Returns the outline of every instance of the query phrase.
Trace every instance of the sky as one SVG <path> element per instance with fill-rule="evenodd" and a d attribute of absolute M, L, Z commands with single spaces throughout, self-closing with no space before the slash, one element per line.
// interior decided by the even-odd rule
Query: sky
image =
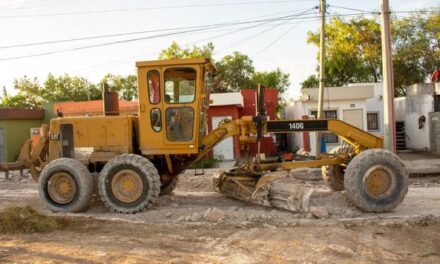
<path fill-rule="evenodd" d="M 317 62 L 317 48 L 306 43 L 307 31 L 317 31 L 319 27 L 318 10 L 314 8 L 319 4 L 319 0 L 171 0 L 164 1 L 152 0 L 0 0 L 0 87 L 5 86 L 9 94 L 15 94 L 12 81 L 23 76 L 36 77 L 43 83 L 49 72 L 58 75 L 66 74 L 81 76 L 92 82 L 97 82 L 107 73 L 126 75 L 136 73 L 135 65 L 136 61 L 157 59 L 160 50 L 167 47 L 174 41 L 185 47 L 193 45 L 203 45 L 210 41 L 215 45 L 214 59 L 218 60 L 234 51 L 239 51 L 251 57 L 257 71 L 267 71 L 279 68 L 290 75 L 291 86 L 288 91 L 288 96 L 293 97 L 298 95 L 301 82 L 308 76 L 315 73 Z M 349 14 L 360 13 L 356 10 L 375 11 L 380 10 L 380 0 L 347 0 L 327 0 L 329 14 Z M 440 0 L 390 0 L 391 10 L 404 11 L 440 6 Z M 183 28 L 178 31 L 189 31 L 178 34 L 163 34 L 177 31 L 161 31 L 158 30 L 236 22 L 256 21 L 260 22 L 192 31 Z M 28 45 L 26 44 L 75 39 L 88 38 L 81 40 L 69 41 L 40 45 Z M 291 16 L 284 20 L 262 21 L 260 20 Z M 93 39 L 88 37 L 118 35 Z M 151 32 L 133 34 L 147 31 Z"/>

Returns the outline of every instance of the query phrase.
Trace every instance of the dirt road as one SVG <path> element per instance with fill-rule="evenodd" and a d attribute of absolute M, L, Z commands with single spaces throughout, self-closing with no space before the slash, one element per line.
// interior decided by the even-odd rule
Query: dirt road
<path fill-rule="evenodd" d="M 210 178 L 214 170 L 209 170 L 205 176 L 193 176 L 193 170 L 182 175 L 175 195 L 161 197 L 155 209 L 136 215 L 109 214 L 98 200 L 89 210 L 80 214 L 64 214 L 69 220 L 65 229 L 45 234 L 0 234 L 0 263 L 107 263 L 111 262 L 126 263 L 268 263 L 348 263 L 359 262 L 440 263 L 440 186 L 440 177 L 412 179 L 408 195 L 404 202 L 391 213 L 377 215 L 363 213 L 351 209 L 343 215 L 333 215 L 328 219 L 318 219 L 310 215 L 301 215 L 245 203 L 226 198 L 210 190 Z M 19 181 L 15 182 L 0 182 L 0 208 L 13 205 L 30 205 L 44 213 L 51 214 L 39 202 L 36 184 L 26 179 Z M 215 221 L 208 221 L 202 216 L 214 208 L 221 213 Z M 313 186 L 322 186 L 322 181 L 312 181 Z"/>

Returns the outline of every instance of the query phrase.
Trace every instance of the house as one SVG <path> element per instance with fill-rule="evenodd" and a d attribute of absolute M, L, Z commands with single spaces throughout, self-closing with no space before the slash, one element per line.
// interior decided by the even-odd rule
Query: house
<path fill-rule="evenodd" d="M 44 121 L 45 115 L 45 110 L 16 109 L 6 108 L 0 108 L 0 163 L 12 162 L 15 161 L 18 156 L 21 147 L 25 140 L 30 138 L 33 128 L 39 128 Z"/>
<path fill-rule="evenodd" d="M 379 136 L 383 136 L 383 113 L 382 84 L 352 84 L 345 87 L 329 87 L 324 89 L 324 118 L 329 119 L 339 119 L 359 128 L 370 132 Z M 308 89 L 303 89 L 300 100 L 295 101 L 285 109 L 284 116 L 285 119 L 291 119 L 316 118 L 318 105 L 318 95 L 319 89 L 313 88 Z M 316 133 L 312 132 L 305 132 L 303 133 L 296 133 L 289 136 L 288 140 L 289 149 L 302 148 L 311 152 L 312 156 L 316 154 Z M 341 141 L 338 136 L 332 133 L 324 133 L 326 142 L 327 152 L 339 145 Z"/>
<path fill-rule="evenodd" d="M 440 83 L 419 83 L 406 88 L 406 97 L 395 98 L 395 106 L 397 141 L 405 146 L 408 150 L 430 151 L 440 155 Z"/>
<path fill-rule="evenodd" d="M 243 96 L 239 91 L 234 93 L 227 93 L 211 94 L 210 97 L 211 102 L 210 107 L 208 111 L 208 130 L 209 132 L 217 128 L 220 123 L 225 119 L 229 119 L 232 120 L 240 118 L 240 110 L 244 107 Z M 240 150 L 239 143 L 237 138 L 228 138 L 220 143 L 214 148 L 213 152 L 214 156 L 222 156 L 226 160 L 233 160 L 240 156 Z"/>
<path fill-rule="evenodd" d="M 208 132 L 218 127 L 219 122 L 225 119 L 238 119 L 244 116 L 252 116 L 256 115 L 256 89 L 246 89 L 235 93 L 227 93 L 211 94 L 210 98 L 212 102 L 208 111 Z M 246 155 L 240 149 L 238 138 L 229 138 L 214 147 L 213 154 L 216 155 L 221 155 L 226 160 L 231 160 L 238 159 Z M 265 92 L 265 105 L 269 119 L 274 120 L 276 117 L 276 109 L 278 105 L 278 90 L 274 88 L 268 88 Z M 272 154 L 276 153 L 275 140 L 273 135 L 265 135 L 261 144 L 261 153 Z M 256 154 L 257 152 L 256 144 L 250 144 L 249 154 Z"/>

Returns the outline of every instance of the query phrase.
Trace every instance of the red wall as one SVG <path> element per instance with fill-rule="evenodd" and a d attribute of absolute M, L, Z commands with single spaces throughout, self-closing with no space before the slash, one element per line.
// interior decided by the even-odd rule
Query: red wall
<path fill-rule="evenodd" d="M 240 117 L 245 116 L 252 116 L 256 115 L 256 89 L 247 89 L 241 91 L 244 101 L 244 107 L 240 111 Z M 274 88 L 265 88 L 265 105 L 267 113 L 269 120 L 276 120 L 276 109 L 278 105 L 278 90 Z M 264 137 L 261 143 L 261 152 L 269 155 L 275 153 L 276 151 L 274 140 L 272 137 Z M 250 150 L 251 154 L 257 154 L 257 144 L 250 144 Z"/>
<path fill-rule="evenodd" d="M 228 105 L 224 106 L 210 106 L 210 107 L 208 111 L 208 131 L 212 131 L 212 117 L 217 116 L 232 116 L 232 120 L 238 119 L 240 118 L 239 114 L 239 110 L 238 106 L 232 105 Z M 240 157 L 240 149 L 238 140 L 237 136 L 233 138 L 234 144 L 234 158 L 237 159 Z"/>
<path fill-rule="evenodd" d="M 256 89 L 247 89 L 241 91 L 243 97 L 244 103 L 244 107 L 240 111 L 240 116 L 254 116 L 256 113 Z M 268 116 L 270 120 L 275 120 L 276 116 L 276 109 L 278 105 L 278 90 L 274 88 L 267 88 L 265 91 L 265 104 Z"/>
<path fill-rule="evenodd" d="M 255 116 L 256 112 L 255 100 L 256 100 L 256 89 L 247 89 L 241 91 L 243 97 L 243 101 L 244 105 L 242 109 L 237 106 L 232 105 L 222 106 L 210 106 L 208 113 L 208 131 L 212 131 L 212 116 L 232 116 L 233 119 L 238 119 L 244 116 Z M 270 88 L 265 90 L 265 104 L 269 120 L 275 120 L 276 116 L 276 110 L 278 103 L 278 89 Z M 261 146 L 261 152 L 269 155 L 275 153 L 276 149 L 274 141 L 272 137 L 264 137 Z M 239 143 L 237 136 L 234 139 L 234 158 L 238 159 L 240 157 L 244 155 L 240 153 Z M 250 144 L 250 154 L 257 154 L 257 148 L 256 144 Z"/>

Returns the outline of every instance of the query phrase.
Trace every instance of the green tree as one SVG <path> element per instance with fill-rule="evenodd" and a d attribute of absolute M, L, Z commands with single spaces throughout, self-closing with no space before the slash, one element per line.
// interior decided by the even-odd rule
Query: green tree
<path fill-rule="evenodd" d="M 376 18 L 358 17 L 347 21 L 335 16 L 326 26 L 327 37 L 326 48 L 325 81 L 327 86 L 342 86 L 349 83 L 364 82 L 376 82 L 382 80 L 381 67 L 381 38 L 380 25 Z M 422 82 L 433 72 L 435 68 L 440 66 L 440 12 L 427 12 L 421 11 L 414 13 L 410 16 L 405 18 L 396 18 L 392 20 L 394 76 L 396 92 L 396 96 L 404 95 L 404 87 L 418 82 Z M 319 32 L 309 32 L 307 42 L 319 47 Z M 302 87 L 317 87 L 316 76 L 310 76 L 303 82 Z M 435 10 L 440 11 L 440 7 Z"/>
<path fill-rule="evenodd" d="M 428 13 L 422 12 L 415 12 L 412 16 L 395 20 L 393 24 L 394 52 L 393 60 L 395 77 L 394 77 L 395 87 L 404 87 L 418 82 L 422 82 L 438 67 L 440 67 L 440 7 L 437 12 Z"/>
<path fill-rule="evenodd" d="M 174 41 L 173 41 L 171 45 L 167 48 L 162 50 L 159 54 L 159 59 L 175 59 L 198 58 L 208 58 L 212 59 L 212 57 L 214 49 L 214 45 L 210 42 L 205 45 L 200 47 L 195 45 L 194 45 L 190 48 L 182 48 L 179 44 Z"/>
<path fill-rule="evenodd" d="M 16 96 L 10 96 L 4 92 L 1 105 L 3 107 L 26 108 L 37 109 L 42 107 L 44 103 L 50 102 L 75 101 L 96 100 L 102 98 L 101 91 L 97 86 L 83 78 L 77 77 L 76 76 L 72 77 L 67 74 L 57 77 L 52 74 L 49 74 L 43 86 L 41 86 L 37 78 L 31 79 L 26 76 L 14 80 L 14 87 L 18 92 Z"/>
<path fill-rule="evenodd" d="M 277 68 L 276 70 L 264 72 L 256 72 L 253 74 L 251 79 L 252 83 L 252 88 L 258 86 L 256 85 L 261 84 L 268 88 L 277 88 L 278 92 L 278 100 L 277 115 L 283 107 L 287 104 L 284 95 L 290 85 L 289 74 L 282 72 L 280 68 Z"/>
<path fill-rule="evenodd" d="M 43 97 L 44 101 L 50 102 L 73 101 L 77 101 L 96 100 L 102 97 L 100 89 L 95 85 L 89 82 L 85 79 L 80 77 L 74 76 L 73 77 L 66 74 L 57 77 L 50 73 L 44 83 L 44 86 L 41 92 L 41 96 Z"/>
<path fill-rule="evenodd" d="M 252 83 L 252 87 L 256 87 L 258 84 L 262 84 L 266 87 L 277 88 L 280 94 L 284 94 L 287 90 L 290 85 L 289 76 L 289 74 L 282 72 L 280 68 L 277 68 L 276 70 L 264 72 L 256 72 L 253 74 L 251 79 Z"/>
<path fill-rule="evenodd" d="M 9 100 L 12 105 L 16 104 L 16 107 L 21 107 L 21 106 L 34 109 L 41 108 L 45 100 L 43 96 L 44 92 L 44 88 L 40 85 L 38 80 L 36 77 L 31 79 L 26 76 L 19 79 L 15 79 L 13 85 L 14 85 L 14 89 L 18 90 L 18 94 L 14 97 L 10 97 Z"/>
<path fill-rule="evenodd" d="M 102 88 L 103 83 L 107 83 L 109 86 L 111 91 L 116 91 L 119 93 L 119 97 L 124 100 L 128 101 L 132 101 L 134 99 L 138 97 L 137 79 L 136 75 L 129 75 L 125 77 L 121 75 L 114 75 L 110 73 L 109 73 L 101 80 L 100 85 Z"/>
<path fill-rule="evenodd" d="M 313 74 L 314 75 L 311 75 L 301 83 L 301 88 L 318 88 L 319 86 L 319 80 L 318 76 Z"/>
<path fill-rule="evenodd" d="M 325 81 L 327 86 L 340 86 L 355 82 L 377 82 L 381 77 L 381 41 L 380 24 L 373 18 L 358 17 L 347 21 L 335 16 L 326 26 L 326 31 L 327 35 L 326 44 Z M 307 43 L 316 45 L 319 49 L 320 45 L 319 32 L 308 32 L 308 36 Z M 309 76 L 307 84 L 313 84 L 314 78 Z"/>
<path fill-rule="evenodd" d="M 32 108 L 34 107 L 26 102 L 26 98 L 22 95 L 10 96 L 7 92 L 5 87 L 3 87 L 2 96 L 0 96 L 0 108 Z"/>
<path fill-rule="evenodd" d="M 217 78 L 218 80 L 218 84 L 215 89 L 215 92 L 229 92 L 238 91 L 242 89 L 251 88 L 255 88 L 252 81 L 252 77 L 255 73 L 255 69 L 253 65 L 253 61 L 246 55 L 236 51 L 232 53 L 234 54 L 224 56 L 220 61 L 215 64 L 218 74 Z"/>

